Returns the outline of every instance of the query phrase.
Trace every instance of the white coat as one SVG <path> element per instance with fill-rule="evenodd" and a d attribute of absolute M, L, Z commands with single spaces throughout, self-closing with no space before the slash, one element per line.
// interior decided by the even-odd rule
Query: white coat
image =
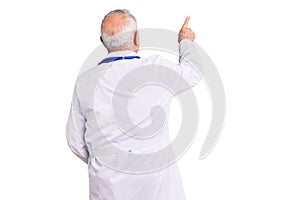
<path fill-rule="evenodd" d="M 78 77 L 74 91 L 72 104 L 67 124 L 67 140 L 70 148 L 78 157 L 88 164 L 89 178 L 90 200 L 184 200 L 185 196 L 179 171 L 176 163 L 156 172 L 133 174 L 114 170 L 101 161 L 100 157 L 103 149 L 112 144 L 120 149 L 133 153 L 138 153 L 151 152 L 159 149 L 170 142 L 168 130 L 166 123 L 159 133 L 151 137 L 142 139 L 125 134 L 117 125 L 112 107 L 112 99 L 117 85 L 126 74 L 141 66 L 150 65 L 155 65 L 164 66 L 175 71 L 188 82 L 189 87 L 185 88 L 181 88 L 180 92 L 190 88 L 197 84 L 201 79 L 200 73 L 195 69 L 193 65 L 201 65 L 201 63 L 197 49 L 194 43 L 191 40 L 185 39 L 179 43 L 180 63 L 176 64 L 167 60 L 160 56 L 151 56 L 147 58 L 124 60 L 120 60 L 95 66 Z M 151 123 L 150 110 L 156 105 L 160 105 L 165 111 L 167 121 L 168 117 L 168 109 L 174 94 L 167 89 L 156 84 L 151 84 L 136 90 L 132 99 L 128 104 L 128 111 L 132 121 L 136 126 L 145 127 Z M 130 51 L 120 51 L 108 54 L 108 57 L 135 55 L 137 53 Z M 159 70 L 156 70 L 157 75 L 164 79 L 166 75 Z M 118 157 L 112 153 L 106 156 L 109 156 L 118 161 Z M 130 97 L 131 94 L 127 94 L 125 90 L 120 96 Z M 144 76 L 146 77 L 148 73 L 145 71 Z M 151 70 L 150 66 L 147 70 Z M 103 134 L 99 134 L 100 130 Z"/>

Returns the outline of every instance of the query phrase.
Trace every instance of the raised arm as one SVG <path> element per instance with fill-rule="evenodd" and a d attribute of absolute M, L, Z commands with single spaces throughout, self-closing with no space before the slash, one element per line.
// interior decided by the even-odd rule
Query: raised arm
<path fill-rule="evenodd" d="M 201 70 L 201 59 L 196 44 L 193 42 L 195 38 L 195 33 L 190 29 L 192 28 L 188 28 L 188 24 L 190 20 L 190 17 L 187 17 L 179 32 L 178 36 L 179 46 L 179 64 L 178 64 L 181 69 L 181 76 L 189 85 L 189 87 L 181 86 L 184 88 L 180 88 L 178 92 L 179 93 L 194 86 L 202 79 Z"/>

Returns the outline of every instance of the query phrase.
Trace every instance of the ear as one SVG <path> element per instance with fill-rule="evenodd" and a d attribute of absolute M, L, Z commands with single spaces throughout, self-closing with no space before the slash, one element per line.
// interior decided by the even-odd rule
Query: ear
<path fill-rule="evenodd" d="M 139 45 L 139 33 L 140 32 L 136 31 L 134 37 L 134 45 L 138 47 Z"/>
<path fill-rule="evenodd" d="M 100 38 L 100 40 L 103 44 L 103 40 L 101 35 Z"/>

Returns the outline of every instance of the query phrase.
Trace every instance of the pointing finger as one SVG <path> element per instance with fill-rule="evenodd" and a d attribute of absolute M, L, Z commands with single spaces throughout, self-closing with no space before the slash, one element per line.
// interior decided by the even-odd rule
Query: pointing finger
<path fill-rule="evenodd" d="M 186 17 L 185 21 L 181 29 L 183 29 L 187 28 L 188 24 L 190 20 L 190 16 L 189 16 L 187 17 Z"/>

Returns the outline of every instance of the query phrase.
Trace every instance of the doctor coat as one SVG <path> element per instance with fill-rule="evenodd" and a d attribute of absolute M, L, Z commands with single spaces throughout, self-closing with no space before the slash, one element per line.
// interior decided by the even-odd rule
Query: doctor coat
<path fill-rule="evenodd" d="M 147 133 L 149 137 L 135 137 L 136 135 L 126 133 L 117 122 L 118 110 L 122 110 L 123 105 L 118 105 L 118 101 L 114 101 L 117 97 L 126 99 L 128 114 L 132 123 L 126 127 L 129 133 L 130 126 L 147 127 L 154 118 L 150 115 L 152 107 L 159 106 L 164 109 L 166 123 L 168 119 L 168 111 L 171 100 L 177 94 L 194 86 L 201 80 L 201 73 L 196 68 L 202 64 L 195 44 L 191 40 L 185 39 L 179 43 L 179 64 L 176 64 L 157 55 L 146 58 L 122 60 L 100 64 L 83 73 L 77 78 L 66 130 L 68 144 L 71 150 L 81 159 L 88 164 L 90 200 L 184 200 L 185 196 L 178 167 L 176 162 L 158 170 L 141 173 L 134 173 L 122 170 L 122 166 L 130 163 L 112 166 L 113 163 L 124 162 L 124 158 L 118 157 L 118 154 L 106 149 L 112 146 L 132 154 L 139 154 L 156 152 L 170 143 L 168 124 L 164 123 L 162 127 L 155 134 Z M 137 88 L 133 91 L 125 88 L 132 83 L 142 83 L 150 74 L 163 81 L 169 77 L 166 68 L 172 70 L 188 83 L 188 86 L 178 87 L 175 94 L 168 88 L 158 84 L 146 84 Z M 132 51 L 111 52 L 106 57 L 127 56 L 133 56 L 137 54 Z M 126 75 L 143 66 L 142 74 L 131 76 L 132 82 L 126 82 Z M 107 163 L 100 157 L 104 155 L 113 162 Z M 138 167 L 139 163 L 135 162 L 131 169 Z"/>

